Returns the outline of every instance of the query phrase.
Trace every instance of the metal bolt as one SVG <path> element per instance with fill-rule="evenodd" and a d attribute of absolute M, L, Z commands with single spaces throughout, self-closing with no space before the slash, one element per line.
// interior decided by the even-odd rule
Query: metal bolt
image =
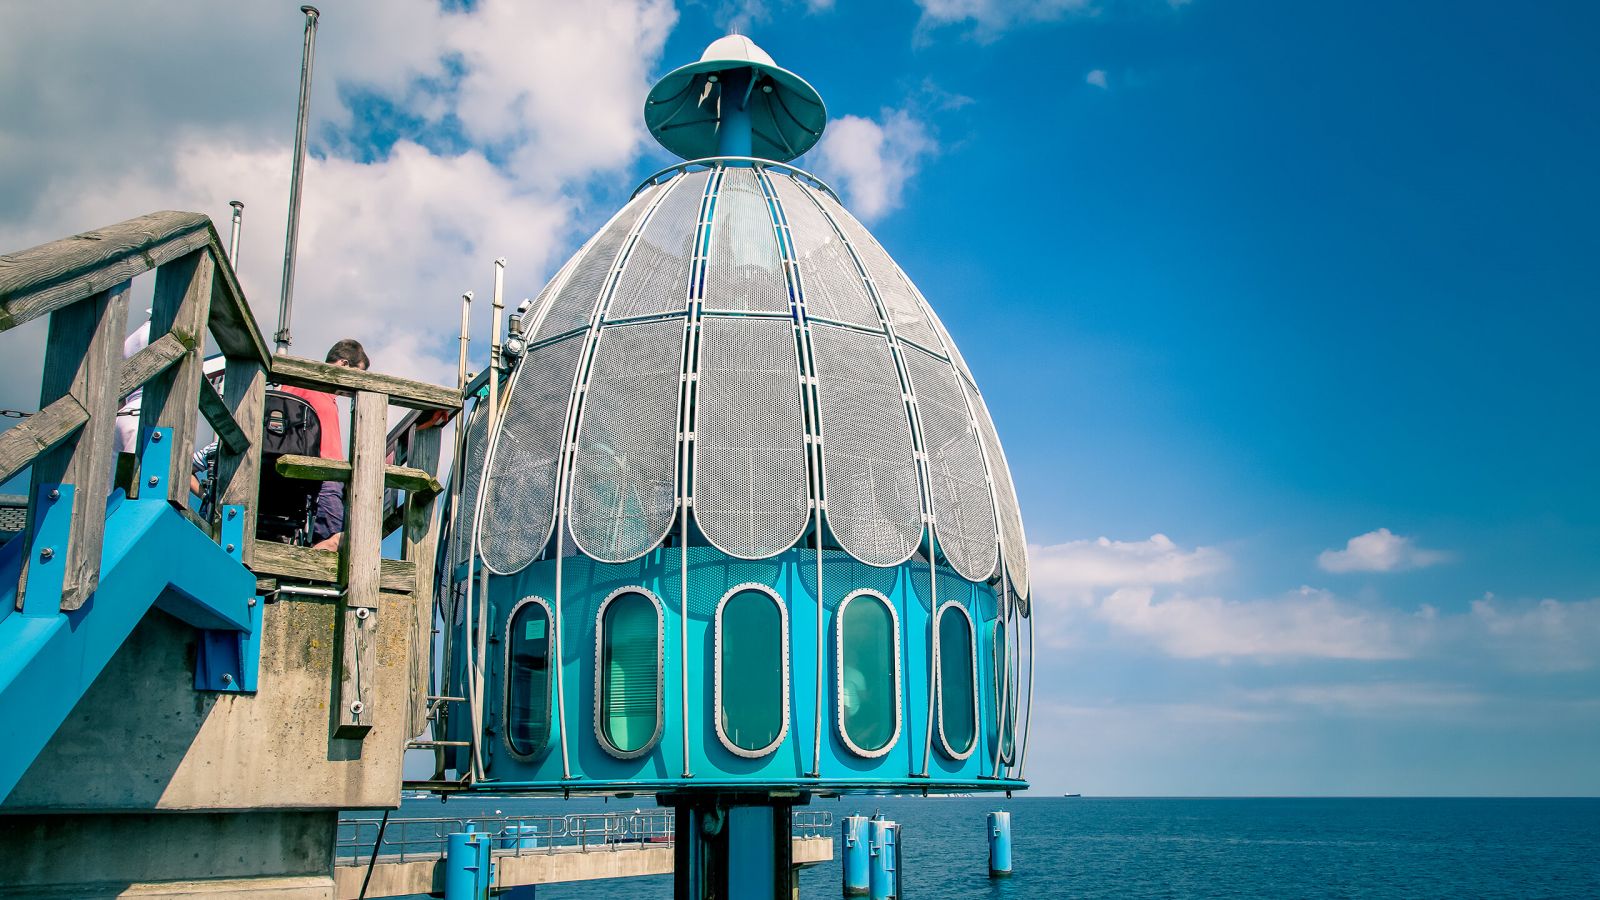
<path fill-rule="evenodd" d="M 258 598 L 252 596 L 247 602 L 248 607 L 255 607 L 258 602 Z"/>
<path fill-rule="evenodd" d="M 48 561 L 54 558 L 55 552 L 52 547 L 46 547 L 41 550 L 40 555 L 41 561 Z"/>
<path fill-rule="evenodd" d="M 356 616 L 358 620 L 364 620 L 369 617 L 370 614 L 369 609 L 362 607 L 356 609 Z"/>
<path fill-rule="evenodd" d="M 151 487 L 155 487 L 159 485 L 159 478 L 156 476 L 152 476 L 148 479 L 147 484 Z"/>
<path fill-rule="evenodd" d="M 361 715 L 364 710 L 364 705 L 360 700 L 355 700 L 348 705 L 351 713 L 357 716 Z"/>
<path fill-rule="evenodd" d="M 225 552 L 229 553 L 233 553 L 236 549 L 234 544 L 230 543 L 225 546 Z"/>
<path fill-rule="evenodd" d="M 51 489 L 48 493 L 47 498 L 52 501 L 58 500 L 60 497 L 60 493 L 58 489 Z"/>
<path fill-rule="evenodd" d="M 229 673 L 223 673 L 221 677 L 222 682 L 226 685 L 231 685 L 235 678 Z"/>
<path fill-rule="evenodd" d="M 229 508 L 227 511 L 227 518 L 232 519 L 236 517 L 238 512 L 237 508 Z"/>
<path fill-rule="evenodd" d="M 159 443 L 162 439 L 163 436 L 161 431 L 154 431 L 151 437 L 151 441 L 154 443 Z"/>

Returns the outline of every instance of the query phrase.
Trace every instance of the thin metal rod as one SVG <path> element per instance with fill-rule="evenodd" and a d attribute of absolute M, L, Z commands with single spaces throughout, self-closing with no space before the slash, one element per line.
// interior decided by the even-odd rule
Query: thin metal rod
<path fill-rule="evenodd" d="M 483 778 L 481 745 L 485 715 L 485 673 L 487 662 L 487 638 L 490 607 L 489 586 L 491 574 L 487 566 L 480 564 L 474 658 L 476 702 L 474 706 L 474 739 L 478 748 L 479 779 Z M 488 389 L 488 423 L 492 432 L 498 423 L 499 411 L 499 387 L 501 363 L 501 325 L 504 309 L 503 294 L 506 260 L 502 257 L 494 260 L 494 281 L 491 305 L 491 332 Z M 489 475 L 490 454 L 485 453 L 484 470 L 480 476 L 473 531 L 474 561 L 481 551 L 481 524 Z"/>
<path fill-rule="evenodd" d="M 1033 699 L 1036 663 L 1036 649 L 1034 623 L 1031 614 L 1026 616 L 1028 631 L 1028 665 L 1027 692 L 1025 704 L 1025 714 L 1021 746 L 1016 776 L 1019 780 L 1023 778 L 1027 756 L 1029 734 L 1031 730 L 1031 720 L 1033 716 Z"/>
<path fill-rule="evenodd" d="M 285 252 L 278 317 L 278 329 L 274 337 L 277 353 L 286 353 L 292 342 L 290 326 L 292 315 L 292 301 L 307 128 L 317 26 L 320 13 L 315 7 L 309 5 L 300 7 L 306 16 L 294 154 L 293 158 Z"/>
<path fill-rule="evenodd" d="M 451 548 L 458 542 L 461 523 L 461 496 L 465 471 L 465 450 L 467 426 L 465 411 L 466 368 L 469 343 L 470 306 L 474 292 L 466 290 L 460 299 L 462 305 L 458 367 L 458 392 L 462 394 L 463 414 L 456 419 L 454 432 L 450 482 L 448 538 L 444 545 L 444 582 L 448 587 L 439 611 L 442 619 L 443 647 L 440 665 L 440 688 L 442 693 L 453 673 L 455 634 L 455 615 L 458 601 L 453 572 L 458 562 Z M 441 709 L 441 720 L 448 721 L 449 711 Z M 438 764 L 441 774 L 443 769 L 441 751 Z M 467 582 L 470 589 L 471 575 L 469 566 Z M 436 721 L 435 734 L 441 733 Z"/>
<path fill-rule="evenodd" d="M 929 630 L 930 637 L 929 682 L 925 736 L 920 773 L 922 777 L 928 777 L 935 719 L 935 706 L 937 702 L 939 687 L 939 642 L 938 627 L 939 605 L 937 587 L 937 570 L 935 561 L 937 542 L 934 528 L 931 523 L 928 529 L 929 541 L 930 607 Z"/>
<path fill-rule="evenodd" d="M 229 205 L 232 209 L 228 256 L 230 264 L 237 270 L 239 244 L 242 226 L 242 214 L 244 203 L 238 200 L 232 200 Z"/>
<path fill-rule="evenodd" d="M 995 751 L 991 777 L 998 778 L 1006 737 L 1006 730 L 1009 719 L 1010 691 L 1011 680 L 1010 675 L 1009 628 L 1007 627 L 1009 615 L 1007 599 L 1002 592 L 996 626 L 1000 631 L 998 645 L 1005 657 L 1005 665 L 1003 670 L 994 665 L 997 692 L 996 713 L 996 732 Z"/>
<path fill-rule="evenodd" d="M 1017 723 L 1021 713 L 1019 701 L 1021 696 L 1020 679 L 1022 662 L 1021 653 L 1021 632 L 1020 613 L 1013 615 L 1008 612 L 1008 620 L 1017 627 L 1008 629 L 1012 649 L 1009 655 L 1010 683 L 1009 687 L 1010 695 L 1008 715 L 1012 739 L 1011 758 L 1007 760 L 1008 775 L 1014 769 L 1019 757 L 1017 743 Z"/>

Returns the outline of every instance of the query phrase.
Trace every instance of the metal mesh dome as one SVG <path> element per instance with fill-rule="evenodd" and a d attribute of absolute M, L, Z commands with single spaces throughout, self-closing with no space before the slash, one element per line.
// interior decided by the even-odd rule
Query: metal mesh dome
<path fill-rule="evenodd" d="M 569 548 L 611 563 L 639 557 L 661 543 L 688 505 L 699 535 L 723 553 L 752 560 L 772 557 L 803 540 L 818 505 L 831 542 L 863 564 L 895 566 L 932 544 L 953 570 L 971 583 L 1006 579 L 1020 598 L 1028 593 L 1026 546 L 1015 492 L 992 421 L 969 371 L 925 299 L 869 232 L 816 179 L 782 164 L 713 161 L 679 166 L 655 178 L 558 274 L 535 307 L 533 344 L 513 377 L 494 436 L 470 429 L 469 444 L 494 441 L 481 525 L 484 560 L 496 572 L 513 573 L 548 552 L 560 522 Z"/>

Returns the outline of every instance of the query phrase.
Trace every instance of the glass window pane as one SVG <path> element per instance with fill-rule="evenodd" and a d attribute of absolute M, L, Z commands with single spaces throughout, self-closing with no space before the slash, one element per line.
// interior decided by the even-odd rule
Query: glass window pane
<path fill-rule="evenodd" d="M 654 604 L 641 594 L 625 594 L 615 598 L 607 605 L 602 624 L 601 699 L 600 716 L 604 739 L 617 751 L 627 754 L 643 750 L 656 734 L 658 723 L 660 675 L 659 618 Z"/>
<path fill-rule="evenodd" d="M 839 692 L 844 732 L 851 742 L 864 751 L 873 752 L 887 747 L 897 731 L 897 718 L 895 668 L 897 650 L 894 621 L 889 607 L 881 600 L 870 595 L 860 595 L 845 605 L 841 618 L 841 639 Z"/>
<path fill-rule="evenodd" d="M 763 592 L 745 591 L 729 599 L 721 611 L 721 653 L 719 672 L 722 707 L 720 711 L 723 734 L 734 746 L 750 751 L 762 750 L 777 740 L 784 727 L 785 698 L 783 685 L 784 639 L 781 612 L 773 598 Z"/>
<path fill-rule="evenodd" d="M 992 638 L 994 698 L 997 722 L 1001 723 L 999 729 L 1002 760 L 1009 763 L 1013 753 L 1015 710 L 1016 699 L 1009 692 L 1009 661 L 1006 631 L 1001 622 L 997 621 L 992 626 Z"/>
<path fill-rule="evenodd" d="M 976 737 L 976 723 L 974 717 L 976 692 L 971 624 L 966 615 L 957 608 L 947 608 L 939 615 L 939 652 L 940 728 L 945 742 L 956 754 L 964 754 L 970 750 Z"/>
<path fill-rule="evenodd" d="M 507 701 L 507 739 L 514 753 L 526 756 L 535 755 L 544 749 L 550 736 L 550 618 L 543 605 L 536 602 L 522 604 L 515 614 L 508 630 Z"/>

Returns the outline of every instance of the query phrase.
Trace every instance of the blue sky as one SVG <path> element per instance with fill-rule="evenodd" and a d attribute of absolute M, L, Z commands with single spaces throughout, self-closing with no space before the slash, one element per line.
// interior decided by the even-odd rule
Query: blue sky
<path fill-rule="evenodd" d="M 454 377 L 454 298 L 466 288 L 487 297 L 490 259 L 509 256 L 509 295 L 530 295 L 648 173 L 674 160 L 641 132 L 638 113 L 650 82 L 735 25 L 820 90 L 830 107 L 829 134 L 803 162 L 836 185 L 942 315 L 982 386 L 1008 451 L 1033 549 L 1042 648 L 1028 773 L 1043 790 L 1130 794 L 1600 794 L 1600 432 L 1594 352 L 1600 291 L 1600 114 L 1600 10 L 1589 4 L 1173 2 L 1158 0 L 669 3 L 662 0 L 545 3 L 326 0 L 321 32 L 297 307 L 319 311 L 294 329 L 307 346 L 359 332 L 380 368 L 443 381 Z M 263 323 L 272 323 L 300 37 L 296 4 L 225 8 L 195 0 L 99 5 L 78 0 L 61 8 L 0 12 L 0 241 L 8 250 L 159 208 L 200 209 L 225 222 L 228 198 L 248 202 L 240 275 Z M 21 408 L 37 394 L 35 345 L 1 362 L 0 405 Z M 63 73 L 47 99 L 27 89 L 23 74 L 46 64 Z"/>

